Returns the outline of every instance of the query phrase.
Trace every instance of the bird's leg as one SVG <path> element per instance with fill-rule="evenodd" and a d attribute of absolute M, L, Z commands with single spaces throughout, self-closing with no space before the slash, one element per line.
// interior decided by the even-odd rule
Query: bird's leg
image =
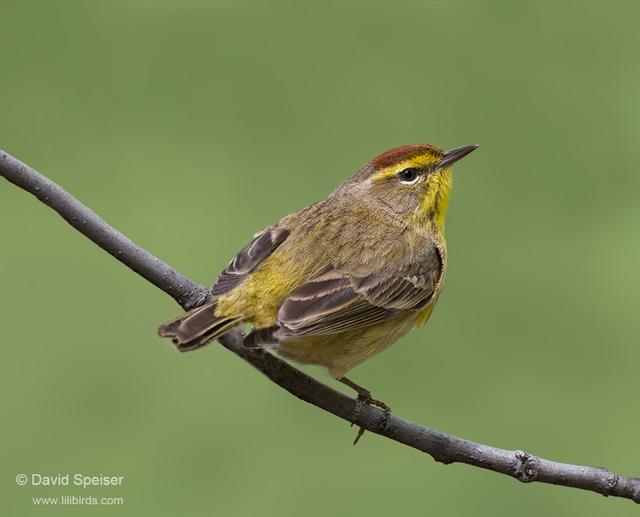
<path fill-rule="evenodd" d="M 337 380 L 350 387 L 358 394 L 355 407 L 352 416 L 352 420 L 356 420 L 358 417 L 363 406 L 368 405 L 375 406 L 383 410 L 385 414 L 385 420 L 388 419 L 391 412 L 391 408 L 383 402 L 373 398 L 370 391 L 357 384 L 345 377 L 339 377 Z M 360 426 L 357 435 L 354 441 L 354 445 L 357 444 L 359 440 L 366 430 Z M 352 426 L 355 424 L 352 421 Z"/>

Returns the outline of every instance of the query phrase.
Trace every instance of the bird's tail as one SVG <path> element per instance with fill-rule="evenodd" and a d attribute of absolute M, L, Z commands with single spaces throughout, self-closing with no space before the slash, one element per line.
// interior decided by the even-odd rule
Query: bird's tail
<path fill-rule="evenodd" d="M 187 351 L 194 350 L 203 346 L 220 336 L 236 325 L 241 322 L 241 318 L 219 317 L 215 315 L 216 302 L 212 302 L 192 310 L 181 316 L 165 323 L 158 328 L 158 336 L 172 338 L 172 341 L 176 346 L 179 351 Z"/>

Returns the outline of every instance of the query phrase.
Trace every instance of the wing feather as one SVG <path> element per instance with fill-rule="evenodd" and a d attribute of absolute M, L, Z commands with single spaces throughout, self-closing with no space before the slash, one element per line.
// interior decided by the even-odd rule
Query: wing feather
<path fill-rule="evenodd" d="M 286 240 L 289 235 L 289 230 L 272 226 L 267 228 L 262 232 L 255 236 L 253 240 L 238 252 L 236 256 L 219 276 L 212 289 L 212 295 L 217 296 L 223 294 L 231 290 L 241 283 L 247 276 L 258 268 L 263 261 L 267 258 Z"/>
<path fill-rule="evenodd" d="M 326 335 L 369 326 L 394 317 L 403 311 L 420 309 L 426 305 L 433 295 L 442 272 L 442 257 L 435 245 L 432 252 L 419 264 L 358 276 L 330 266 L 321 271 L 313 278 L 293 291 L 281 306 L 278 313 L 279 338 L 289 338 L 307 335 Z"/>

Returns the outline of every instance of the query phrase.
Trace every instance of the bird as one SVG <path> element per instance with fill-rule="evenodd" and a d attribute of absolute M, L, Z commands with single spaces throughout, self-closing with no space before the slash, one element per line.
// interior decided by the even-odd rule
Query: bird
<path fill-rule="evenodd" d="M 188 351 L 200 348 L 236 326 L 249 324 L 251 330 L 244 338 L 244 345 L 253 349 L 270 348 L 285 358 L 301 363 L 324 366 L 333 377 L 357 392 L 356 414 L 364 404 L 376 405 L 389 414 L 391 408 L 372 396 L 370 391 L 345 377 L 350 370 L 384 350 L 408 332 L 428 321 L 443 287 L 447 266 L 445 218 L 452 188 L 452 166 L 479 146 L 468 145 L 445 151 L 431 144 L 411 144 L 393 148 L 375 157 L 320 201 L 287 216 L 257 234 L 233 259 L 219 275 L 211 290 L 212 301 L 161 325 L 157 334 L 171 339 L 179 351 Z"/>

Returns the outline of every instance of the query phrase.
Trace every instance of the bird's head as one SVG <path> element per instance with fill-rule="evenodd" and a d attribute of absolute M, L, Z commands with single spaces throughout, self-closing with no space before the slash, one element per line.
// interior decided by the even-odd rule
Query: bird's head
<path fill-rule="evenodd" d="M 445 151 L 435 146 L 426 144 L 414 144 L 394 148 L 376 157 L 361 169 L 345 184 L 356 190 L 362 195 L 369 196 L 385 205 L 407 224 L 425 225 L 433 222 L 442 232 L 452 183 L 452 165 L 456 162 L 476 149 L 478 145 L 469 145 Z"/>

